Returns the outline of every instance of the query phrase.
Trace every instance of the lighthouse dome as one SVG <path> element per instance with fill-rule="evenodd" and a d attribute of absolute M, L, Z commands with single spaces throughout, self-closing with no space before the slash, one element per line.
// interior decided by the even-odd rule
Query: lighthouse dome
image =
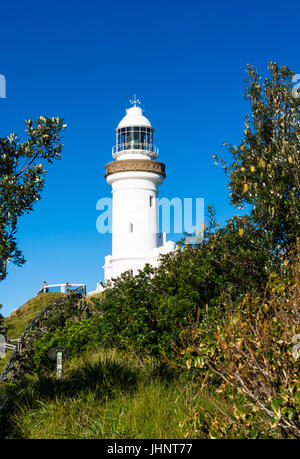
<path fill-rule="evenodd" d="M 112 150 L 112 156 L 116 159 L 150 159 L 156 158 L 158 154 L 158 150 L 154 144 L 153 146 L 153 135 L 154 129 L 151 125 L 150 121 L 143 115 L 143 109 L 136 105 L 141 103 L 135 96 L 131 102 L 133 106 L 126 110 L 126 116 L 121 120 L 116 129 L 116 144 Z"/>
<path fill-rule="evenodd" d="M 132 127 L 136 126 L 151 127 L 151 124 L 149 120 L 143 115 L 143 111 L 139 106 L 134 106 L 126 110 L 126 115 L 120 122 L 117 128 L 118 129 L 125 127 Z"/>

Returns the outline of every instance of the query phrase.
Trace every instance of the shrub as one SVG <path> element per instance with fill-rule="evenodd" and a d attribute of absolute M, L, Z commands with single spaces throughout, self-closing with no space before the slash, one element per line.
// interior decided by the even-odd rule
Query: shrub
<path fill-rule="evenodd" d="M 99 328 L 99 317 L 94 317 L 90 318 L 84 319 L 75 322 L 71 319 L 67 319 L 63 327 L 60 327 L 53 332 L 49 332 L 39 339 L 34 342 L 34 361 L 37 368 L 46 367 L 50 367 L 50 362 L 47 353 L 50 348 L 62 346 L 70 349 L 71 355 L 76 355 L 95 343 Z"/>
<path fill-rule="evenodd" d="M 224 228 L 218 228 L 213 222 L 206 232 L 202 242 L 193 246 L 182 244 L 176 252 L 163 256 L 158 269 L 148 265 L 135 276 L 125 273 L 107 287 L 100 299 L 93 299 L 94 304 L 103 315 L 99 332 L 99 341 L 110 345 L 131 348 L 143 352 L 148 352 L 156 356 L 171 353 L 175 344 L 179 344 L 179 336 L 181 329 L 187 327 L 190 321 L 195 321 L 199 310 L 200 314 L 199 320 L 207 325 L 220 319 L 224 306 L 224 292 L 230 291 L 233 301 L 240 300 L 247 291 L 254 291 L 263 289 L 273 265 L 272 257 L 257 241 L 251 220 L 247 217 L 230 219 Z M 240 228 L 244 228 L 241 236 Z"/>
<path fill-rule="evenodd" d="M 286 66 L 279 67 L 275 62 L 268 62 L 269 75 L 263 79 L 252 66 L 248 65 L 247 70 L 248 80 L 245 95 L 251 106 L 251 116 L 246 116 L 242 142 L 239 146 L 228 145 L 228 149 L 234 159 L 229 167 L 214 155 L 216 161 L 220 163 L 228 175 L 231 203 L 240 208 L 246 205 L 251 205 L 251 216 L 259 231 L 261 240 L 266 247 L 278 252 L 284 252 L 287 258 L 290 258 L 290 253 L 294 248 L 299 231 L 300 209 L 300 138 L 299 134 L 300 124 L 300 99 L 293 96 L 293 72 Z"/>
<path fill-rule="evenodd" d="M 211 377 L 218 377 L 222 382 L 218 390 L 223 394 L 227 394 L 229 386 L 236 389 L 242 398 L 244 409 L 238 408 L 232 416 L 227 418 L 227 424 L 218 424 L 213 417 L 199 418 L 199 425 L 208 424 L 208 428 L 218 436 L 232 434 L 243 427 L 248 435 L 252 434 L 281 435 L 292 437 L 300 437 L 299 415 L 300 411 L 300 391 L 299 362 L 292 338 L 300 332 L 299 285 L 299 266 L 295 266 L 293 276 L 280 276 L 274 273 L 271 275 L 264 295 L 246 296 L 241 303 L 233 308 L 229 300 L 222 322 L 211 334 L 199 326 L 189 330 L 185 336 L 187 345 L 183 351 L 188 367 L 202 368 L 200 379 L 204 382 L 203 375 Z M 255 412 L 261 413 L 259 418 Z"/>

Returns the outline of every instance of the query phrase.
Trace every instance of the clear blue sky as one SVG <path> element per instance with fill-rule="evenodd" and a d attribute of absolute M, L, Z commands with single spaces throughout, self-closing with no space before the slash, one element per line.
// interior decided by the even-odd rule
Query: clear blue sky
<path fill-rule="evenodd" d="M 155 142 L 160 148 L 160 160 L 166 163 L 168 177 L 160 190 L 160 197 L 204 197 L 205 205 L 214 204 L 221 224 L 236 212 L 229 204 L 227 182 L 222 170 L 214 165 L 211 154 L 215 153 L 229 159 L 221 143 L 225 141 L 235 144 L 241 140 L 244 118 L 249 106 L 243 97 L 246 63 L 254 64 L 262 74 L 266 71 L 267 60 L 273 60 L 290 67 L 295 73 L 300 73 L 299 44 L 299 2 L 293 0 L 287 3 L 261 0 L 248 2 L 232 1 L 138 1 L 64 0 L 47 2 L 29 1 L 2 2 L 0 36 L 0 73 L 5 75 L 7 83 L 7 99 L 0 99 L 0 137 L 13 132 L 23 136 L 25 119 L 40 116 L 63 116 L 68 126 L 64 141 L 63 159 L 48 168 L 47 183 L 41 200 L 36 204 L 34 212 L 21 218 L 19 224 L 19 245 L 28 261 L 22 268 L 10 266 L 7 279 L 0 284 L 0 299 L 4 316 L 35 295 L 41 283 L 85 282 L 90 290 L 95 288 L 96 282 L 103 279 L 104 256 L 111 253 L 111 237 L 96 232 L 96 203 L 99 198 L 110 195 L 110 189 L 104 178 L 104 165 L 111 160 L 111 149 L 115 142 L 115 127 L 124 115 L 130 97 L 135 93 L 142 100 L 145 113 L 155 128 Z"/>

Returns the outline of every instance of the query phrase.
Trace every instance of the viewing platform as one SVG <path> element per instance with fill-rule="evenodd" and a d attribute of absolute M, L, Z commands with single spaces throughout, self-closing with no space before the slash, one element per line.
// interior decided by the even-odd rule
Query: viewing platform
<path fill-rule="evenodd" d="M 38 292 L 38 294 L 41 293 L 55 292 L 68 293 L 72 291 L 75 292 L 80 293 L 84 296 L 86 296 L 86 284 L 71 284 L 67 282 L 68 283 L 60 284 L 49 284 L 43 285 L 41 289 Z"/>

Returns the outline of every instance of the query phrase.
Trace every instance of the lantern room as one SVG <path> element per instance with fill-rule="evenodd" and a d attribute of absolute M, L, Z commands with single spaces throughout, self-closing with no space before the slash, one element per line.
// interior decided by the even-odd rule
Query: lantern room
<path fill-rule="evenodd" d="M 129 151 L 132 154 L 143 154 L 150 158 L 156 158 L 158 154 L 158 150 L 153 143 L 153 135 L 154 129 L 151 125 L 150 121 L 144 116 L 142 108 L 136 105 L 140 103 L 136 98 L 131 102 L 134 106 L 126 110 L 126 115 L 119 124 L 116 130 L 116 144 L 113 148 L 113 157 L 116 159 L 123 155 L 128 155 Z"/>

